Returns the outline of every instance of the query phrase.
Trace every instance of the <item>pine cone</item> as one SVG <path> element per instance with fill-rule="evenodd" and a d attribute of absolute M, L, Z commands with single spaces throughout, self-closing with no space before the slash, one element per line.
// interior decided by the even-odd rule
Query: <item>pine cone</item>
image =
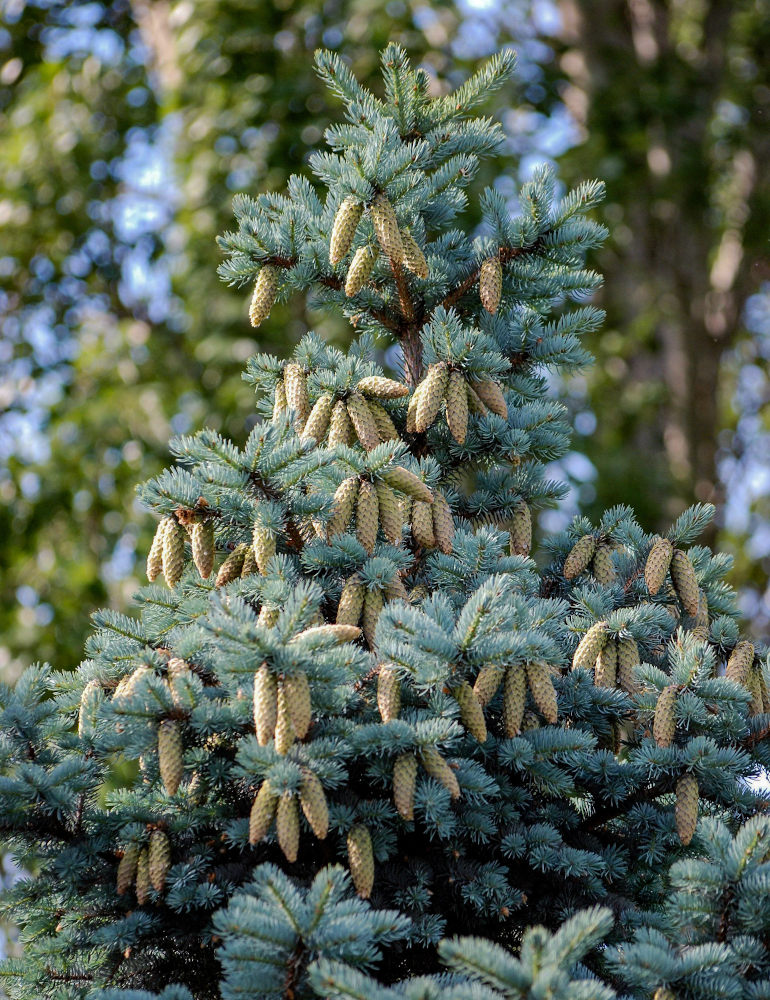
<path fill-rule="evenodd" d="M 277 702 L 278 684 L 276 677 L 271 673 L 266 663 L 263 663 L 256 672 L 254 678 L 254 695 L 253 699 L 255 730 L 259 745 L 266 746 L 274 736 L 277 722 L 278 706 Z"/>
<path fill-rule="evenodd" d="M 510 547 L 512 555 L 528 556 L 530 552 L 532 543 L 532 519 L 530 509 L 527 503 L 522 500 L 516 506 L 510 525 Z"/>
<path fill-rule="evenodd" d="M 596 540 L 593 534 L 585 534 L 574 544 L 565 561 L 563 568 L 563 575 L 568 581 L 577 577 L 587 568 L 593 557 L 596 550 Z"/>
<path fill-rule="evenodd" d="M 402 600 L 409 603 L 409 595 L 399 574 L 396 572 L 386 586 L 385 591 L 385 596 L 387 601 L 398 600 Z"/>
<path fill-rule="evenodd" d="M 385 193 L 379 192 L 373 200 L 370 209 L 373 226 L 381 247 L 386 256 L 397 263 L 402 261 L 404 254 L 403 244 L 395 212 Z"/>
<path fill-rule="evenodd" d="M 355 253 L 347 273 L 344 291 L 347 297 L 354 297 L 367 284 L 379 255 L 378 247 L 368 245 L 359 248 Z"/>
<path fill-rule="evenodd" d="M 378 501 L 379 521 L 384 534 L 388 541 L 395 545 L 401 544 L 403 528 L 403 520 L 397 497 L 393 490 L 384 481 L 379 481 L 375 487 Z"/>
<path fill-rule="evenodd" d="M 417 771 L 417 761 L 411 753 L 406 753 L 399 756 L 394 763 L 393 776 L 393 791 L 394 803 L 398 812 L 403 819 L 411 822 L 414 818 L 414 800 Z"/>
<path fill-rule="evenodd" d="M 525 708 L 527 681 L 525 669 L 521 664 L 507 667 L 504 678 L 503 701 L 503 722 L 507 736 L 514 737 L 520 734 Z"/>
<path fill-rule="evenodd" d="M 193 523 L 190 530 L 191 544 L 193 561 L 199 573 L 203 579 L 208 579 L 213 569 L 215 554 L 215 538 L 213 521 L 208 518 L 204 520 Z"/>
<path fill-rule="evenodd" d="M 699 590 L 697 578 L 691 562 L 686 553 L 678 549 L 674 551 L 671 561 L 670 570 L 673 584 L 677 594 L 687 614 L 693 616 L 698 612 Z"/>
<path fill-rule="evenodd" d="M 334 503 L 333 512 L 327 524 L 327 531 L 329 539 L 345 531 L 351 519 L 358 495 L 360 482 L 359 477 L 354 475 L 347 478 L 338 486 L 334 496 Z"/>
<path fill-rule="evenodd" d="M 406 418 L 406 431 L 412 434 L 416 433 L 416 422 L 417 408 L 424 389 L 425 384 L 424 380 L 420 384 L 416 386 L 409 400 Z"/>
<path fill-rule="evenodd" d="M 463 724 L 470 734 L 480 743 L 486 742 L 487 736 L 487 729 L 481 705 L 468 681 L 463 681 L 460 685 L 452 690 L 452 695 L 460 707 L 460 713 Z"/>
<path fill-rule="evenodd" d="M 341 624 L 325 624 L 318 626 L 314 626 L 305 630 L 296 639 L 317 636 L 329 637 L 339 644 L 353 641 L 359 637 L 361 633 L 361 629 L 355 625 Z"/>
<path fill-rule="evenodd" d="M 675 737 L 676 729 L 675 707 L 678 695 L 678 685 L 670 684 L 661 691 L 658 697 L 655 710 L 653 729 L 653 736 L 659 747 L 670 747 Z"/>
<path fill-rule="evenodd" d="M 365 587 L 356 574 L 347 579 L 344 585 L 338 606 L 336 618 L 337 624 L 359 625 L 364 601 Z"/>
<path fill-rule="evenodd" d="M 242 571 L 248 546 L 247 544 L 241 543 L 228 555 L 219 570 L 215 582 L 215 587 L 222 587 L 240 576 Z"/>
<path fill-rule="evenodd" d="M 444 495 L 437 491 L 434 496 L 434 502 L 431 506 L 433 534 L 437 547 L 446 554 L 451 554 L 453 549 L 454 531 L 454 524 L 450 507 Z"/>
<path fill-rule="evenodd" d="M 252 805 L 249 821 L 249 842 L 253 845 L 261 841 L 268 832 L 274 817 L 279 797 L 271 788 L 269 781 L 264 780 Z"/>
<path fill-rule="evenodd" d="M 502 288 L 502 266 L 498 255 L 484 260 L 481 266 L 479 278 L 479 289 L 481 302 L 485 310 L 492 314 L 496 313 L 500 303 Z"/>
<path fill-rule="evenodd" d="M 465 381 L 461 373 L 454 369 L 450 374 L 445 396 L 446 402 L 446 420 L 451 433 L 456 442 L 462 445 L 466 440 L 468 424 L 468 393 Z"/>
<path fill-rule="evenodd" d="M 173 518 L 169 518 L 163 537 L 162 554 L 162 572 L 167 585 L 171 588 L 178 582 L 182 575 L 184 567 L 184 546 L 186 533 L 183 527 Z"/>
<path fill-rule="evenodd" d="M 595 666 L 597 657 L 604 647 L 607 641 L 607 623 L 602 621 L 596 623 L 590 627 L 579 643 L 573 656 L 572 669 L 580 668 L 591 669 Z"/>
<path fill-rule="evenodd" d="M 327 443 L 330 448 L 340 444 L 350 446 L 353 442 L 355 431 L 344 400 L 338 400 L 332 408 Z"/>
<path fill-rule="evenodd" d="M 348 833 L 347 842 L 348 861 L 352 879 L 357 893 L 361 898 L 369 898 L 373 887 L 374 879 L 374 861 L 371 837 L 367 827 L 362 824 L 355 824 Z"/>
<path fill-rule="evenodd" d="M 277 709 L 275 731 L 275 752 L 281 756 L 285 756 L 295 741 L 295 734 L 287 702 L 285 689 L 283 683 L 279 683 L 277 694 Z"/>
<path fill-rule="evenodd" d="M 621 688 L 631 695 L 638 692 L 639 686 L 634 676 L 634 668 L 640 664 L 639 650 L 635 640 L 630 636 L 619 638 L 617 643 L 618 653 L 618 682 Z"/>
<path fill-rule="evenodd" d="M 384 605 L 384 600 L 382 592 L 378 589 L 373 590 L 367 589 L 365 594 L 361 620 L 361 624 L 363 632 L 370 649 L 374 649 L 375 645 L 375 632 L 378 619 Z"/>
<path fill-rule="evenodd" d="M 387 664 L 381 664 L 379 668 L 377 690 L 377 704 L 383 722 L 387 723 L 398 717 L 401 703 L 401 686 L 399 677 L 395 669 Z"/>
<path fill-rule="evenodd" d="M 611 555 L 611 548 L 607 545 L 601 544 L 597 546 L 592 563 L 592 572 L 597 582 L 603 586 L 608 586 L 612 584 L 615 579 L 615 573 Z"/>
<path fill-rule="evenodd" d="M 130 844 L 125 850 L 123 856 L 118 865 L 116 879 L 116 890 L 118 895 L 124 895 L 134 882 L 136 875 L 139 852 L 139 847 L 135 844 Z"/>
<path fill-rule="evenodd" d="M 333 396 L 329 393 L 324 393 L 316 402 L 311 409 L 306 423 L 300 436 L 302 440 L 314 439 L 318 444 L 322 441 L 329 427 L 333 404 Z"/>
<path fill-rule="evenodd" d="M 411 528 L 413 537 L 416 544 L 424 548 L 435 548 L 436 542 L 433 528 L 432 505 L 421 501 L 415 501 L 412 506 Z"/>
<path fill-rule="evenodd" d="M 381 443 L 374 418 L 362 393 L 355 392 L 347 400 L 347 410 L 359 441 L 368 452 Z"/>
<path fill-rule="evenodd" d="M 753 644 L 747 641 L 742 641 L 737 643 L 732 652 L 728 661 L 726 668 L 725 676 L 729 679 L 745 685 L 748 674 L 753 662 L 755 651 Z"/>
<path fill-rule="evenodd" d="M 303 812 L 317 839 L 324 840 L 328 834 L 329 820 L 329 813 L 327 801 L 322 784 L 316 775 L 307 769 L 303 769 L 300 790 L 300 802 Z"/>
<path fill-rule="evenodd" d="M 301 366 L 295 363 L 285 365 L 284 372 L 284 380 L 286 391 L 287 407 L 294 412 L 294 427 L 298 433 L 302 431 L 310 413 L 310 404 L 306 376 Z"/>
<path fill-rule="evenodd" d="M 298 854 L 299 840 L 299 813 L 297 800 L 294 794 L 288 790 L 282 793 L 278 802 L 276 814 L 276 828 L 278 843 L 286 859 L 291 863 L 295 862 Z"/>
<path fill-rule="evenodd" d="M 257 622 L 258 625 L 268 628 L 272 627 L 277 623 L 279 615 L 279 610 L 275 608 L 271 608 L 263 605 L 260 609 Z"/>
<path fill-rule="evenodd" d="M 487 664 L 480 669 L 473 686 L 473 691 L 482 708 L 486 707 L 493 699 L 499 687 L 504 675 L 504 668 L 493 664 Z"/>
<path fill-rule="evenodd" d="M 445 397 L 449 381 L 449 373 L 445 362 L 440 362 L 429 367 L 417 405 L 415 420 L 415 428 L 417 432 L 425 432 L 435 421 Z"/>
<path fill-rule="evenodd" d="M 383 478 L 387 484 L 396 490 L 406 494 L 414 499 L 429 503 L 433 503 L 433 494 L 421 479 L 410 471 L 400 466 L 394 466 L 384 471 Z"/>
<path fill-rule="evenodd" d="M 81 695 L 78 716 L 78 736 L 81 740 L 92 730 L 93 720 L 95 712 L 102 699 L 102 687 L 98 679 L 92 678 L 85 686 Z"/>
<path fill-rule="evenodd" d="M 156 529 L 147 559 L 146 570 L 148 579 L 151 583 L 159 576 L 162 571 L 163 562 L 162 558 L 164 538 L 167 527 L 174 519 L 169 517 L 163 517 L 159 523 Z"/>
<path fill-rule="evenodd" d="M 169 839 L 163 831 L 155 828 L 150 835 L 148 853 L 148 866 L 150 882 L 156 892 L 162 893 L 165 886 L 166 878 L 171 866 L 171 849 Z"/>
<path fill-rule="evenodd" d="M 341 203 L 335 215 L 330 241 L 329 261 L 333 266 L 339 263 L 349 251 L 364 210 L 364 204 L 352 196 L 348 196 Z"/>
<path fill-rule="evenodd" d="M 240 576 L 241 578 L 245 578 L 258 572 L 258 565 L 253 546 L 247 546 L 244 556 L 243 564 L 241 569 Z"/>
<path fill-rule="evenodd" d="M 279 269 L 272 265 L 263 265 L 258 274 L 255 284 L 249 308 L 249 318 L 252 326 L 257 327 L 268 317 L 275 301 L 278 289 L 279 275 Z"/>
<path fill-rule="evenodd" d="M 299 671 L 294 674 L 285 677 L 283 681 L 283 689 L 285 694 L 286 702 L 293 729 L 298 739 L 304 739 L 310 727 L 312 716 L 312 703 L 310 685 L 305 671 Z"/>
<path fill-rule="evenodd" d="M 357 385 L 357 391 L 368 397 L 373 397 L 379 399 L 394 399 L 409 396 L 409 387 L 401 382 L 381 376 L 368 376 L 360 380 Z"/>
<path fill-rule="evenodd" d="M 377 492 L 375 487 L 369 480 L 362 480 L 360 483 L 356 507 L 356 536 L 363 547 L 370 555 L 373 551 L 376 543 L 379 524 L 379 506 Z"/>
<path fill-rule="evenodd" d="M 654 541 L 647 558 L 644 571 L 645 581 L 650 595 L 656 595 L 663 585 L 672 560 L 673 552 L 673 545 L 668 539 L 657 536 Z"/>
<path fill-rule="evenodd" d="M 686 773 L 679 780 L 676 787 L 676 793 L 675 816 L 677 832 L 683 845 L 688 845 L 691 841 L 696 829 L 699 805 L 699 788 L 697 778 L 691 773 Z"/>
<path fill-rule="evenodd" d="M 137 861 L 136 880 L 136 894 L 138 905 L 143 906 L 148 902 L 151 885 L 150 881 L 148 849 L 145 848 L 140 851 Z"/>
<path fill-rule="evenodd" d="M 615 688 L 617 681 L 618 651 L 617 642 L 609 637 L 597 656 L 594 677 L 594 682 L 596 687 Z"/>
<path fill-rule="evenodd" d="M 467 393 L 469 412 L 483 417 L 489 413 L 489 410 L 471 385 L 466 382 Z"/>
<path fill-rule="evenodd" d="M 274 398 L 271 422 L 275 423 L 280 419 L 282 414 L 287 410 L 287 403 L 285 385 L 282 379 L 276 383 L 274 390 Z"/>
<path fill-rule="evenodd" d="M 508 413 L 507 404 L 501 389 L 499 385 L 494 381 L 490 379 L 485 379 L 481 380 L 473 380 L 470 384 L 472 389 L 476 395 L 489 410 L 506 420 Z"/>
<path fill-rule="evenodd" d="M 461 795 L 459 784 L 453 770 L 435 747 L 426 747 L 421 752 L 420 756 L 422 764 L 429 776 L 435 779 L 448 790 L 452 799 L 458 799 Z"/>
<path fill-rule="evenodd" d="M 401 238 L 403 249 L 402 261 L 405 267 L 423 279 L 427 279 L 429 275 L 429 270 L 427 261 L 421 249 L 409 232 L 401 230 Z"/>
<path fill-rule="evenodd" d="M 178 723 L 169 719 L 165 719 L 159 724 L 158 737 L 159 768 L 162 781 L 167 794 L 171 796 L 175 794 L 181 782 L 183 774 L 183 749 L 182 738 Z"/>
<path fill-rule="evenodd" d="M 526 663 L 527 676 L 531 693 L 536 705 L 547 722 L 554 725 L 557 721 L 558 715 L 557 697 L 550 671 L 547 664 L 536 661 Z"/>
<path fill-rule="evenodd" d="M 748 712 L 749 718 L 763 713 L 765 709 L 761 680 L 760 681 L 761 673 L 759 669 L 755 668 L 750 670 L 745 685 L 751 695 L 751 699 Z"/>
<path fill-rule="evenodd" d="M 374 400 L 368 398 L 367 403 L 368 408 L 372 415 L 379 436 L 382 442 L 390 440 L 399 440 L 400 436 L 390 416 L 383 406 Z"/>

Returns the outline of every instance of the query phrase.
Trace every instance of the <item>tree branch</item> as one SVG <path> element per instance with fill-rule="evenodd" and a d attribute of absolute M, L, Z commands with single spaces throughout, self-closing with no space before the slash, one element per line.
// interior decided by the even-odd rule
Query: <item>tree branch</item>
<path fill-rule="evenodd" d="M 481 265 L 471 272 L 466 279 L 442 300 L 442 306 L 447 309 L 456 304 L 477 281 L 479 277 Z M 535 252 L 542 248 L 541 236 L 529 247 L 503 247 L 500 251 L 500 262 L 504 264 L 520 256 Z"/>

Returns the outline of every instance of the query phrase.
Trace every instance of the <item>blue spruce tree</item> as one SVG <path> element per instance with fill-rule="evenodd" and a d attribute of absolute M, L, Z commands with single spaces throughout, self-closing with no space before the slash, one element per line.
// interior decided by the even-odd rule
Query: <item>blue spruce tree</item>
<path fill-rule="evenodd" d="M 514 57 L 501 53 L 454 93 L 430 99 L 427 76 L 392 45 L 383 54 L 384 97 L 364 91 L 335 54 L 318 53 L 318 72 L 346 108 L 346 123 L 327 130 L 329 151 L 311 156 L 313 178 L 292 176 L 286 193 L 236 199 L 237 230 L 222 237 L 224 280 L 251 289 L 250 320 L 258 327 L 275 302 L 301 292 L 348 317 L 358 336 L 346 354 L 309 332 L 287 360 L 257 354 L 247 366 L 262 418 L 245 440 L 234 444 L 208 429 L 171 441 L 177 464 L 140 490 L 159 523 L 134 617 L 101 610 L 77 672 L 35 666 L 0 696 L 0 833 L 30 875 L 5 895 L 5 910 L 20 928 L 24 955 L 1 966 L 9 998 L 72 1000 L 297 1000 L 314 997 L 354 1000 L 609 1000 L 614 996 L 663 1000 L 759 1000 L 770 997 L 770 824 L 767 795 L 753 781 L 769 764 L 768 654 L 739 635 L 734 595 L 724 581 L 729 560 L 693 543 L 714 512 L 707 504 L 685 511 L 665 537 L 649 536 L 624 506 L 544 540 L 537 564 L 531 557 L 533 514 L 563 493 L 543 472 L 569 445 L 568 426 L 547 379 L 589 363 L 580 337 L 602 323 L 601 310 L 584 303 L 600 282 L 584 258 L 606 235 L 587 215 L 603 194 L 594 181 L 558 198 L 553 173 L 542 169 L 521 189 L 517 216 L 495 189 L 482 194 L 483 227 L 474 239 L 455 226 L 480 159 L 494 154 L 503 137 L 498 124 L 470 113 L 509 77 Z M 397 369 L 386 373 L 377 360 L 390 344 Z"/>

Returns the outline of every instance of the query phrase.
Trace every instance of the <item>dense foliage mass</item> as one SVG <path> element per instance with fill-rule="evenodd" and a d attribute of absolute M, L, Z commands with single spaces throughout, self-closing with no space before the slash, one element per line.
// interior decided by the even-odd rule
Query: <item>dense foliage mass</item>
<path fill-rule="evenodd" d="M 769 762 L 768 654 L 739 636 L 733 594 L 723 580 L 729 561 L 694 543 L 714 512 L 707 504 L 688 509 L 664 536 L 647 534 L 625 506 L 547 539 L 542 569 L 530 557 L 532 512 L 561 495 L 543 469 L 569 446 L 563 406 L 549 392 L 548 372 L 577 370 L 590 361 L 579 340 L 603 321 L 600 310 L 581 303 L 600 283 L 584 257 L 606 234 L 587 214 L 603 194 L 593 181 L 559 198 L 552 173 L 542 170 L 519 192 L 518 215 L 494 188 L 481 198 L 482 229 L 474 239 L 453 226 L 480 158 L 494 153 L 502 137 L 498 124 L 469 114 L 513 69 L 510 52 L 495 58 L 452 95 L 430 99 L 425 76 L 393 45 L 383 52 L 384 101 L 363 90 L 336 55 L 318 53 L 318 71 L 346 106 L 347 123 L 326 130 L 330 151 L 310 158 L 316 182 L 293 175 L 284 194 L 236 201 L 237 231 L 223 236 L 225 280 L 252 288 L 249 315 L 256 327 L 279 301 L 301 291 L 350 320 L 358 335 L 347 354 L 308 333 L 288 360 L 258 354 L 247 366 L 263 417 L 241 445 L 208 430 L 172 440 L 177 464 L 141 488 L 142 500 L 159 518 L 136 617 L 99 611 L 83 665 L 73 674 L 36 666 L 0 696 L 0 828 L 24 864 L 37 873 L 8 894 L 9 909 L 23 930 L 25 956 L 2 967 L 8 996 L 111 1000 L 332 997 L 488 1000 L 504 997 L 759 998 L 770 994 L 770 832 L 765 799 L 750 783 Z M 111 769 L 121 759 L 137 763 L 129 786 L 107 790 Z M 382 346 L 395 346 L 403 377 L 389 378 L 380 363 Z"/>

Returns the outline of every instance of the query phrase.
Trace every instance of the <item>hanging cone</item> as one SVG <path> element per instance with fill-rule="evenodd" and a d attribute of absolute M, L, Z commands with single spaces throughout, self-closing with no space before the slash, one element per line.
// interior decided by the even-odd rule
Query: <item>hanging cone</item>
<path fill-rule="evenodd" d="M 596 550 L 596 538 L 591 534 L 585 534 L 572 547 L 564 563 L 563 574 L 566 579 L 571 580 L 575 578 L 585 571 L 592 559 Z"/>
<path fill-rule="evenodd" d="M 373 200 L 370 209 L 373 226 L 383 252 L 393 261 L 400 264 L 404 256 L 403 244 L 394 209 L 384 192 L 379 192 Z"/>
<path fill-rule="evenodd" d="M 339 263 L 349 251 L 364 210 L 364 204 L 352 196 L 348 196 L 341 203 L 335 215 L 330 241 L 329 260 L 333 266 Z"/>
<path fill-rule="evenodd" d="M 266 746 L 274 736 L 277 720 L 278 707 L 277 703 L 278 687 L 278 681 L 264 662 L 255 673 L 254 682 L 254 696 L 253 700 L 255 729 L 258 742 L 261 746 Z"/>
<path fill-rule="evenodd" d="M 278 843 L 286 859 L 291 863 L 295 862 L 298 854 L 299 840 L 299 814 L 297 800 L 294 794 L 287 790 L 281 796 L 278 802 L 276 813 L 276 828 Z"/>
<path fill-rule="evenodd" d="M 480 743 L 486 742 L 487 736 L 487 729 L 481 705 L 469 683 L 465 680 L 462 684 L 452 690 L 452 695 L 459 706 L 462 721 L 469 733 Z"/>
<path fill-rule="evenodd" d="M 368 589 L 365 594 L 361 620 L 361 624 L 363 632 L 370 649 L 374 649 L 375 643 L 375 632 L 378 619 L 384 605 L 384 600 L 382 592 L 378 589 L 372 590 Z"/>
<path fill-rule="evenodd" d="M 347 841 L 348 862 L 353 883 L 358 895 L 364 899 L 369 898 L 373 887 L 374 879 L 374 861 L 372 843 L 370 834 L 366 826 L 362 824 L 357 824 L 348 832 Z"/>
<path fill-rule="evenodd" d="M 363 607 L 365 591 L 365 586 L 357 575 L 352 575 L 344 584 L 338 607 L 336 619 L 337 624 L 358 625 Z"/>
<path fill-rule="evenodd" d="M 663 585 L 672 560 L 673 552 L 673 544 L 667 539 L 657 536 L 654 541 L 647 558 L 644 571 L 645 581 L 650 595 L 656 595 Z"/>
<path fill-rule="evenodd" d="M 363 547 L 370 555 L 374 551 L 379 525 L 379 506 L 377 492 L 373 484 L 367 480 L 362 480 L 360 483 L 356 507 L 356 536 Z"/>
<path fill-rule="evenodd" d="M 661 691 L 657 700 L 654 718 L 653 731 L 653 736 L 659 747 L 668 747 L 672 745 L 676 731 L 675 705 L 678 695 L 678 685 L 670 684 Z"/>
<path fill-rule="evenodd" d="M 173 518 L 169 518 L 163 537 L 162 554 L 162 572 L 167 585 L 172 588 L 181 577 L 184 569 L 184 546 L 186 534 L 185 529 Z"/>
<path fill-rule="evenodd" d="M 437 491 L 434 496 L 434 502 L 431 506 L 433 534 L 437 547 L 446 554 L 451 554 L 453 548 L 454 532 L 454 523 L 449 505 L 444 495 Z"/>
<path fill-rule="evenodd" d="M 417 432 L 425 432 L 435 421 L 445 397 L 449 381 L 449 373 L 445 363 L 441 362 L 429 367 L 417 405 L 415 420 L 415 427 Z"/>
<path fill-rule="evenodd" d="M 159 523 L 156 529 L 147 559 L 146 570 L 148 579 L 151 583 L 159 576 L 162 571 L 163 561 L 162 563 L 163 543 L 166 530 L 173 519 L 165 516 Z"/>
<path fill-rule="evenodd" d="M 303 769 L 300 790 L 300 804 L 304 814 L 315 836 L 320 840 L 325 839 L 328 833 L 329 821 L 329 813 L 327 801 L 322 784 L 316 775 L 307 769 Z"/>
<path fill-rule="evenodd" d="M 172 720 L 166 719 L 159 724 L 158 738 L 159 770 L 164 787 L 168 795 L 174 795 L 180 785 L 183 774 L 183 751 L 182 738 L 178 723 Z"/>
<path fill-rule="evenodd" d="M 258 274 L 249 307 L 249 317 L 252 327 L 258 327 L 269 315 L 277 296 L 279 277 L 279 269 L 272 265 L 263 265 Z"/>
<path fill-rule="evenodd" d="M 614 639 L 609 638 L 597 655 L 594 678 L 595 687 L 615 688 L 617 681 L 617 673 L 618 657 L 617 644 Z"/>
<path fill-rule="evenodd" d="M 330 448 L 340 445 L 350 446 L 354 439 L 355 431 L 344 400 L 338 400 L 334 405 L 331 412 L 327 443 Z"/>
<path fill-rule="evenodd" d="M 150 882 L 156 892 L 162 893 L 165 886 L 166 878 L 171 866 L 171 849 L 168 837 L 162 830 L 154 829 L 150 835 L 148 854 L 148 867 Z"/>
<path fill-rule="evenodd" d="M 356 475 L 346 478 L 335 490 L 333 512 L 327 524 L 327 531 L 329 539 L 345 531 L 348 526 L 352 516 L 359 490 L 360 480 Z"/>
<path fill-rule="evenodd" d="M 526 664 L 527 677 L 533 698 L 540 712 L 549 723 L 553 724 L 557 722 L 558 714 L 557 697 L 550 671 L 547 665 L 541 662 L 533 661 Z"/>
<path fill-rule="evenodd" d="M 591 626 L 579 643 L 573 656 L 572 668 L 592 669 L 595 665 L 597 657 L 607 642 L 607 623 L 602 621 Z"/>
<path fill-rule="evenodd" d="M 618 639 L 618 682 L 621 688 L 631 695 L 638 692 L 639 686 L 634 676 L 634 669 L 640 662 L 638 646 L 632 636 Z"/>
<path fill-rule="evenodd" d="M 190 530 L 191 545 L 193 561 L 202 578 L 207 579 L 210 575 L 213 569 L 215 554 L 215 544 L 214 525 L 212 519 L 208 519 L 193 523 Z"/>
<path fill-rule="evenodd" d="M 381 443 L 377 427 L 371 412 L 364 397 L 361 393 L 355 392 L 347 399 L 347 411 L 359 441 L 368 452 Z"/>
<path fill-rule="evenodd" d="M 312 706 L 311 691 L 307 675 L 303 670 L 292 675 L 284 677 L 283 688 L 287 707 L 292 727 L 298 739 L 304 739 L 310 727 L 312 716 Z"/>
<path fill-rule="evenodd" d="M 420 755 L 423 766 L 428 774 L 444 786 L 449 792 L 452 799 L 459 799 L 461 792 L 458 781 L 452 768 L 434 747 L 427 747 L 422 750 Z"/>
<path fill-rule="evenodd" d="M 677 831 L 683 845 L 689 845 L 696 830 L 699 807 L 699 790 L 697 778 L 692 773 L 686 773 L 679 779 L 676 789 L 675 817 Z"/>
<path fill-rule="evenodd" d="M 393 793 L 394 803 L 399 814 L 403 819 L 410 821 L 414 819 L 414 800 L 417 771 L 417 761 L 411 753 L 406 753 L 399 756 L 394 763 L 393 778 Z"/>
<path fill-rule="evenodd" d="M 500 303 L 502 288 L 502 266 L 498 255 L 484 260 L 481 266 L 479 278 L 479 289 L 481 302 L 485 310 L 492 314 L 496 313 Z"/>
<path fill-rule="evenodd" d="M 445 395 L 446 403 L 446 417 L 448 426 L 453 437 L 458 444 L 464 444 L 467 435 L 468 421 L 468 395 L 466 383 L 461 373 L 457 370 L 453 370 L 450 375 Z"/>
<path fill-rule="evenodd" d="M 139 851 L 137 844 L 129 844 L 126 849 L 118 865 L 116 880 L 116 890 L 118 895 L 124 895 L 135 881 Z"/>
<path fill-rule="evenodd" d="M 310 404 L 306 376 L 301 366 L 295 363 L 285 365 L 284 372 L 284 380 L 286 392 L 287 407 L 294 412 L 294 426 L 298 434 L 302 431 L 310 413 Z"/>
<path fill-rule="evenodd" d="M 322 441 L 329 427 L 333 405 L 333 396 L 329 393 L 324 393 L 313 406 L 300 436 L 304 440 L 313 439 L 318 443 Z"/>
<path fill-rule="evenodd" d="M 670 569 L 673 584 L 677 594 L 687 614 L 692 616 L 697 615 L 699 599 L 699 590 L 697 578 L 691 562 L 686 553 L 678 549 L 673 552 Z"/>
<path fill-rule="evenodd" d="M 491 702 L 499 687 L 504 675 L 504 668 L 493 664 L 487 664 L 480 669 L 473 686 L 473 691 L 483 709 Z"/>
<path fill-rule="evenodd" d="M 423 481 L 413 473 L 400 466 L 394 466 L 385 470 L 382 475 L 387 484 L 396 490 L 406 494 L 414 499 L 429 503 L 433 503 L 433 494 Z"/>
<path fill-rule="evenodd" d="M 378 673 L 377 698 L 378 708 L 383 722 L 386 723 L 398 717 L 401 703 L 401 686 L 397 672 L 387 664 L 381 664 Z"/>
<path fill-rule="evenodd" d="M 253 845 L 261 841 L 266 835 L 272 823 L 276 810 L 279 797 L 272 789 L 267 779 L 262 784 L 252 806 L 249 821 L 249 842 Z"/>
<path fill-rule="evenodd" d="M 515 737 L 520 733 L 525 709 L 527 681 L 524 665 L 514 665 L 507 668 L 504 677 L 503 700 L 503 722 L 507 737 Z"/>
<path fill-rule="evenodd" d="M 510 525 L 510 549 L 512 555 L 528 556 L 530 552 L 532 543 L 532 520 L 530 508 L 527 503 L 522 500 L 517 504 Z"/>

